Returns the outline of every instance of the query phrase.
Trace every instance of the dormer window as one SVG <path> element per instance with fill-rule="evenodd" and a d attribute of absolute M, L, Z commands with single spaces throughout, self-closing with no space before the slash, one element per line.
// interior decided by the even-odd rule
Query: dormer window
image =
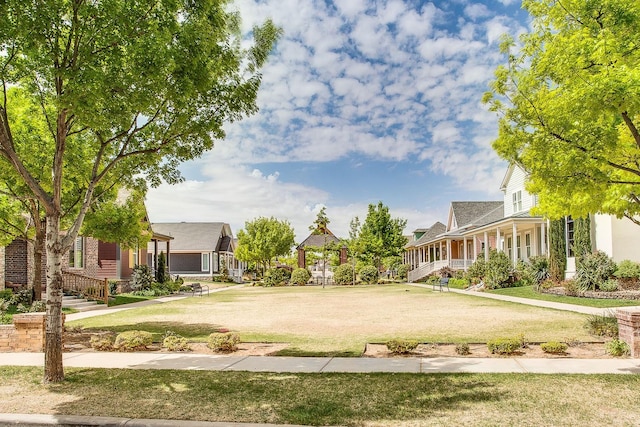
<path fill-rule="evenodd" d="M 518 191 L 517 191 L 512 194 L 513 204 L 513 211 L 514 213 L 522 211 L 522 191 L 520 190 Z"/>

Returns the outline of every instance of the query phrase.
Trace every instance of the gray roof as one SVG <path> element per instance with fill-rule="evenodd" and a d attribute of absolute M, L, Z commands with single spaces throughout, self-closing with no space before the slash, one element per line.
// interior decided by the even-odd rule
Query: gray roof
<path fill-rule="evenodd" d="M 230 235 L 231 231 L 229 225 L 222 222 L 209 222 L 205 223 L 187 222 L 181 222 L 179 223 L 152 223 L 152 229 L 157 232 L 173 237 L 170 244 L 171 251 L 217 252 L 222 237 Z"/>
<path fill-rule="evenodd" d="M 471 225 L 475 226 L 479 226 L 502 219 L 504 216 L 504 201 L 482 201 L 478 202 L 451 202 L 451 208 L 456 221 L 457 227 L 463 227 Z"/>
<path fill-rule="evenodd" d="M 336 237 L 331 232 L 324 234 L 312 234 L 307 237 L 297 248 L 304 248 L 309 246 L 314 247 L 323 247 L 326 241 L 327 244 L 341 241 Z"/>
<path fill-rule="evenodd" d="M 440 222 L 436 222 L 430 227 L 425 230 L 423 235 L 418 239 L 412 242 L 404 247 L 410 247 L 419 246 L 425 243 L 435 239 L 439 235 L 446 232 L 446 225 Z"/>

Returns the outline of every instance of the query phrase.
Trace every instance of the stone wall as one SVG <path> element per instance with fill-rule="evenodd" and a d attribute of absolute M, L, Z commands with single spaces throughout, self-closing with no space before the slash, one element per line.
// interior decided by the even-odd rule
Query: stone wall
<path fill-rule="evenodd" d="M 45 340 L 46 313 L 26 313 L 24 314 L 17 314 L 13 316 L 13 325 L 0 325 L 0 352 L 44 352 Z M 63 324 L 64 322 L 64 313 L 63 315 Z"/>
<path fill-rule="evenodd" d="M 617 309 L 616 316 L 618 321 L 619 335 L 619 339 L 627 343 L 630 347 L 631 357 L 636 358 L 640 357 L 640 310 L 636 309 Z"/>

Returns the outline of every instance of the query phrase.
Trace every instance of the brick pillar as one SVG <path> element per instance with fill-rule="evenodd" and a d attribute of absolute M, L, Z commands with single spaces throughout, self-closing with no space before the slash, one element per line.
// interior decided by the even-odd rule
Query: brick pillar
<path fill-rule="evenodd" d="M 298 248 L 298 267 L 301 268 L 306 268 L 306 263 L 305 250 L 302 248 Z"/>
<path fill-rule="evenodd" d="M 15 329 L 14 334 L 10 334 L 10 340 L 9 347 L 11 351 L 24 352 L 43 352 L 45 347 L 46 325 L 46 314 L 41 312 L 36 313 L 15 314 L 13 317 L 13 325 Z M 62 314 L 62 320 L 64 326 L 64 314 Z"/>
<path fill-rule="evenodd" d="M 5 248 L 4 246 L 0 246 L 0 290 L 4 290 L 5 288 Z"/>
<path fill-rule="evenodd" d="M 617 309 L 616 316 L 618 321 L 619 335 L 619 339 L 627 343 L 630 348 L 631 355 L 634 359 L 640 357 L 640 309 Z"/>
<path fill-rule="evenodd" d="M 342 246 L 340 250 L 340 265 L 345 264 L 347 263 L 348 259 L 347 248 L 346 246 Z"/>

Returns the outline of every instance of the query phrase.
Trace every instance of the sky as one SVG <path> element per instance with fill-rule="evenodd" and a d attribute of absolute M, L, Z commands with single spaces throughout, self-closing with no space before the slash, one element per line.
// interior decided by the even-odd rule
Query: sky
<path fill-rule="evenodd" d="M 199 159 L 181 165 L 184 183 L 149 190 L 147 206 L 151 222 L 229 222 L 235 235 L 248 222 L 260 217 L 274 217 L 291 223 L 298 243 L 305 239 L 319 210 L 325 206 L 330 228 L 338 237 L 348 237 L 349 224 L 356 215 L 363 221 L 369 204 L 385 203 L 393 217 L 407 220 L 405 234 L 447 219 L 450 201 L 503 200 L 499 187 L 508 165 L 493 152 L 490 144 L 497 136 L 497 116 L 480 102 L 497 66 L 506 62 L 498 50 L 501 34 L 516 35 L 526 30 L 530 19 L 517 0 L 449 1 L 381 0 L 236 0 L 233 7 L 241 13 L 245 33 L 269 17 L 285 31 L 263 70 L 263 79 L 258 98 L 259 112 L 247 119 L 225 126 L 226 138 Z"/>

